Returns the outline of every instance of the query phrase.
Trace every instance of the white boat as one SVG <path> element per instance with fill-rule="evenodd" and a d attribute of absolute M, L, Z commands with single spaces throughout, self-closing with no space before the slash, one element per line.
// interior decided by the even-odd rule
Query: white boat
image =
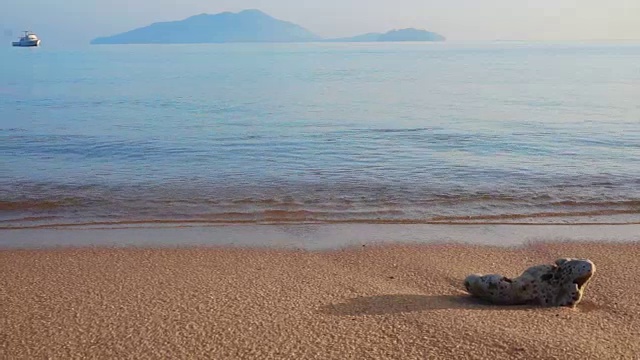
<path fill-rule="evenodd" d="M 19 41 L 13 42 L 11 43 L 15 47 L 36 47 L 40 45 L 41 41 L 42 40 L 38 39 L 37 35 L 29 31 L 24 31 L 24 36 L 20 37 Z"/>

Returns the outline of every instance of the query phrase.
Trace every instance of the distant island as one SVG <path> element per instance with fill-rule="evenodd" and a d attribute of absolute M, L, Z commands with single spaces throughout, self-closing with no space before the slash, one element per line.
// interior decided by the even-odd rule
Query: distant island
<path fill-rule="evenodd" d="M 384 33 L 370 33 L 353 37 L 335 39 L 325 40 L 331 42 L 391 42 L 414 41 L 446 41 L 445 37 L 436 33 L 418 29 L 408 28 L 409 29 L 394 30 Z"/>
<path fill-rule="evenodd" d="M 276 19 L 258 10 L 246 10 L 238 13 L 226 12 L 214 15 L 204 14 L 193 16 L 180 21 L 154 23 L 148 26 L 111 36 L 93 39 L 90 44 L 187 44 L 210 43 L 230 43 L 255 42 L 260 43 L 273 42 L 277 43 L 304 42 L 372 42 L 421 41 L 445 41 L 442 35 L 424 30 L 412 29 L 395 30 L 385 33 L 371 33 L 353 37 L 334 39 L 325 39 L 296 24 Z"/>

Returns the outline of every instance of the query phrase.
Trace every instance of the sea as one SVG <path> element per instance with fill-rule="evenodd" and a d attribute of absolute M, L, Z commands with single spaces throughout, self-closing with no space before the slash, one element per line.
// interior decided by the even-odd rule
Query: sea
<path fill-rule="evenodd" d="M 433 43 L 137 45 L 81 46 L 77 48 L 1 48 L 0 53 L 0 230 L 85 227 L 172 226 L 242 224 L 528 224 L 623 224 L 640 224 L 640 42 L 542 43 L 538 42 Z"/>

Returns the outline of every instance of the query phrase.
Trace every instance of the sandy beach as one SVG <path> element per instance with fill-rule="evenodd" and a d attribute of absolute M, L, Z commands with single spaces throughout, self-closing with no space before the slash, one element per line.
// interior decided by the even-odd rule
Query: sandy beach
<path fill-rule="evenodd" d="M 72 248 L 0 251 L 0 359 L 136 358 L 285 359 L 433 359 L 534 358 L 639 359 L 640 352 L 640 291 L 636 274 L 640 267 L 640 244 L 543 243 L 514 248 L 465 245 L 406 245 L 360 246 L 342 250 L 314 251 L 234 248 L 230 247 L 162 249 Z M 585 300 L 576 308 L 495 307 L 472 300 L 462 290 L 462 279 L 471 272 L 500 273 L 515 277 L 528 266 L 550 262 L 560 257 L 589 257 L 599 269 L 586 291 Z"/>

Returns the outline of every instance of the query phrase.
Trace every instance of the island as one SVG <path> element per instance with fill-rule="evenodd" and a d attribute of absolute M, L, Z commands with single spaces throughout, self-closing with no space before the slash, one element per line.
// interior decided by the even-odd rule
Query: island
<path fill-rule="evenodd" d="M 333 39 L 325 40 L 329 42 L 403 42 L 414 41 L 418 42 L 429 41 L 429 42 L 436 41 L 446 41 L 445 37 L 436 33 L 418 29 L 410 28 L 407 29 L 393 30 L 386 33 L 369 33 L 353 37 Z"/>
<path fill-rule="evenodd" d="M 166 22 L 160 22 L 112 36 L 100 37 L 93 40 L 90 44 L 193 44 L 216 43 L 281 43 L 304 42 L 386 42 L 409 41 L 444 41 L 445 37 L 436 33 L 417 29 L 409 29 L 395 30 L 385 33 L 370 33 L 349 38 L 325 39 L 302 27 L 293 23 L 277 19 L 259 10 L 246 10 L 236 13 L 226 12 L 212 15 L 204 14 L 193 16 L 183 20 Z"/>
<path fill-rule="evenodd" d="M 204 14 L 196 15 L 180 21 L 154 23 L 148 26 L 112 36 L 94 39 L 91 44 L 187 44 L 210 43 L 251 42 L 305 42 L 322 40 L 319 36 L 295 24 L 276 19 L 258 10 L 247 10 L 237 13 L 226 12 L 214 15 Z"/>

